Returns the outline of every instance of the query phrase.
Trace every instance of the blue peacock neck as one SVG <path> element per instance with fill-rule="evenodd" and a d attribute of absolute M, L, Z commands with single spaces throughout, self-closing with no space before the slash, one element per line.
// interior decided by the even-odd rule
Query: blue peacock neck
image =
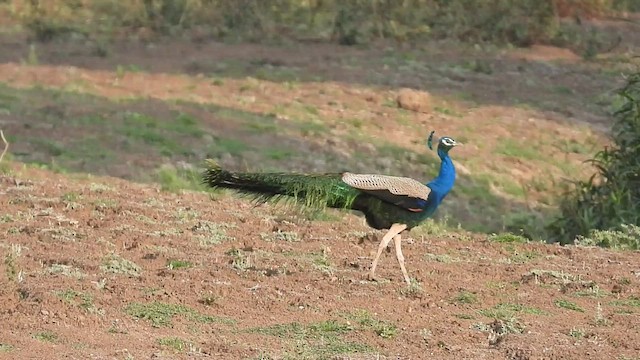
<path fill-rule="evenodd" d="M 437 195 L 439 197 L 438 202 L 442 200 L 447 193 L 453 188 L 455 182 L 456 176 L 455 168 L 447 150 L 439 148 L 437 152 L 441 160 L 440 170 L 437 177 L 427 184 Z"/>

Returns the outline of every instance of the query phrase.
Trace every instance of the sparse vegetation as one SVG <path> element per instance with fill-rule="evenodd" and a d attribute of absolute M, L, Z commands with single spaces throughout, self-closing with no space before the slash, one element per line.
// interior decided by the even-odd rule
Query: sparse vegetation
<path fill-rule="evenodd" d="M 266 327 L 260 327 L 248 329 L 247 331 L 277 337 L 284 339 L 291 340 L 293 349 L 289 354 L 294 357 L 309 358 L 332 358 L 341 354 L 362 353 L 372 352 L 374 350 L 369 346 L 364 344 L 347 341 L 341 337 L 345 334 L 355 330 L 353 327 L 344 323 L 332 320 L 323 321 L 305 325 L 298 323 L 294 323 L 278 324 Z"/>
<path fill-rule="evenodd" d="M 129 260 L 125 259 L 118 255 L 114 253 L 104 258 L 103 263 L 100 268 L 106 273 L 119 274 L 136 277 L 141 276 L 142 268 L 133 262 Z"/>
<path fill-rule="evenodd" d="M 488 240 L 493 242 L 504 243 L 524 243 L 528 242 L 528 239 L 522 236 L 513 234 L 511 233 L 504 233 L 500 234 L 493 234 L 488 237 Z"/>
<path fill-rule="evenodd" d="M 346 318 L 355 321 L 365 329 L 371 330 L 379 336 L 383 338 L 391 338 L 396 336 L 398 332 L 397 328 L 394 324 L 390 322 L 377 319 L 371 313 L 366 310 L 357 310 L 346 315 Z"/>
<path fill-rule="evenodd" d="M 21 255 L 22 251 L 22 247 L 18 244 L 11 244 L 10 250 L 5 256 L 4 261 L 4 265 L 6 269 L 6 275 L 9 281 L 21 282 L 23 278 L 22 271 L 18 269 L 17 260 Z"/>
<path fill-rule="evenodd" d="M 565 299 L 556 299 L 555 301 L 554 299 L 554 304 L 558 307 L 566 309 L 580 312 L 584 312 L 584 309 L 583 309 L 575 303 Z"/>
<path fill-rule="evenodd" d="M 188 342 L 182 339 L 175 337 L 165 337 L 161 338 L 158 338 L 157 341 L 158 345 L 162 347 L 171 349 L 176 352 L 183 352 L 188 346 Z"/>
<path fill-rule="evenodd" d="M 544 315 L 545 312 L 537 308 L 525 306 L 525 305 L 509 303 L 500 303 L 493 307 L 494 308 L 480 310 L 477 312 L 482 315 L 491 318 L 507 321 L 511 319 L 514 319 L 516 314 L 521 313 L 535 315 Z"/>
<path fill-rule="evenodd" d="M 468 304 L 472 304 L 477 302 L 477 297 L 474 293 L 464 290 L 463 290 L 455 296 L 452 300 L 457 303 Z"/>
<path fill-rule="evenodd" d="M 171 322 L 172 318 L 178 315 L 184 316 L 190 320 L 200 323 L 219 323 L 228 325 L 236 323 L 232 319 L 202 314 L 188 307 L 181 305 L 157 302 L 147 303 L 133 303 L 127 306 L 124 310 L 127 314 L 136 318 L 150 321 L 153 327 L 171 326 Z"/>
<path fill-rule="evenodd" d="M 58 341 L 58 336 L 56 333 L 49 331 L 44 331 L 33 334 L 33 338 L 43 342 L 47 342 L 54 343 Z"/>
<path fill-rule="evenodd" d="M 633 225 L 621 224 L 620 226 L 620 230 L 591 230 L 591 231 L 588 237 L 578 235 L 575 241 L 575 245 L 586 246 L 601 246 L 621 250 L 640 250 L 640 226 Z"/>
<path fill-rule="evenodd" d="M 183 260 L 170 260 L 167 265 L 168 270 L 173 270 L 184 269 L 192 267 L 193 265 L 191 262 Z"/>

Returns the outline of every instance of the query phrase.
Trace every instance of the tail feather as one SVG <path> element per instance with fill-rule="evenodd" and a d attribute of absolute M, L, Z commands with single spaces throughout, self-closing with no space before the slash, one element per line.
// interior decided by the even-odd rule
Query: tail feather
<path fill-rule="evenodd" d="M 277 201 L 289 199 L 307 206 L 321 208 L 321 207 L 350 208 L 360 192 L 341 181 L 341 174 L 309 174 L 287 173 L 246 173 L 232 172 L 222 169 L 214 160 L 208 160 L 206 169 L 203 175 L 203 182 L 213 188 L 227 188 L 249 195 L 257 201 Z"/>

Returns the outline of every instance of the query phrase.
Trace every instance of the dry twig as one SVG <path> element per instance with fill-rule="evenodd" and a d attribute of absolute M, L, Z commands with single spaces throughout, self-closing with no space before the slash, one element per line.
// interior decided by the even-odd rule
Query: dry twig
<path fill-rule="evenodd" d="M 9 144 L 4 135 L 3 131 L 1 129 L 0 132 L 0 137 L 2 140 L 4 144 L 4 149 L 0 155 L 0 161 L 1 163 L 3 159 L 8 150 L 9 146 Z"/>

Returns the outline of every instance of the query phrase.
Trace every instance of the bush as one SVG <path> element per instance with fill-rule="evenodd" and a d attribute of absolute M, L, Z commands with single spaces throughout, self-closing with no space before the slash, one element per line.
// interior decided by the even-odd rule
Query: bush
<path fill-rule="evenodd" d="M 575 242 L 576 245 L 587 246 L 599 246 L 623 250 L 640 250 L 640 226 L 621 224 L 621 230 L 592 230 L 588 237 L 578 236 Z"/>
<path fill-rule="evenodd" d="M 392 38 L 403 42 L 429 38 L 453 38 L 465 41 L 507 43 L 524 46 L 537 42 L 549 42 L 558 32 L 558 12 L 577 8 L 582 12 L 586 11 L 599 13 L 614 6 L 611 0 L 360 0 L 233 0 L 133 0 L 129 1 L 111 0 L 11 0 L 15 13 L 38 40 L 49 40 L 62 34 L 77 33 L 93 36 L 101 34 L 116 35 L 139 29 L 147 29 L 159 34 L 173 34 L 186 30 L 193 30 L 211 37 L 238 37 L 255 40 L 285 37 L 302 38 L 309 37 L 331 39 L 345 45 L 364 43 L 381 38 Z M 619 8 L 629 8 L 622 0 L 616 0 Z"/>
<path fill-rule="evenodd" d="M 640 225 L 640 72 L 628 77 L 626 85 L 618 92 L 624 100 L 623 105 L 614 114 L 615 119 L 612 131 L 614 147 L 606 147 L 595 155 L 591 162 L 598 171 L 587 181 L 574 182 L 574 187 L 565 195 L 560 207 L 560 217 L 550 224 L 549 228 L 559 241 L 565 243 L 572 242 L 577 235 L 587 236 L 593 230 L 621 230 L 623 224 Z M 606 241 L 599 244 L 606 245 Z"/>

